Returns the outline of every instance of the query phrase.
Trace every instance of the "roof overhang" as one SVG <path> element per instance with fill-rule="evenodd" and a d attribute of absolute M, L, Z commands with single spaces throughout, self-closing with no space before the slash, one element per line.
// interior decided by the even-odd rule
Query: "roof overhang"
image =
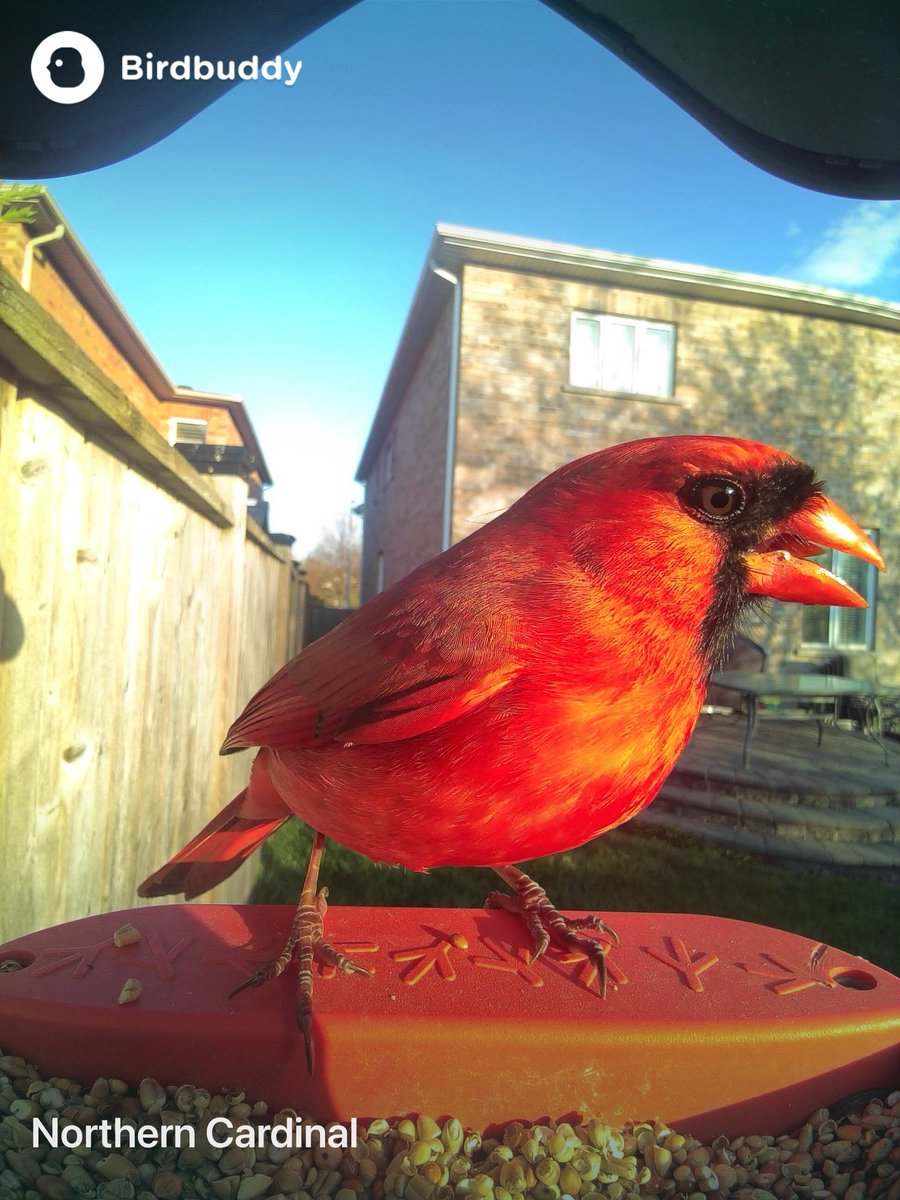
<path fill-rule="evenodd" d="M 601 285 L 651 290 L 729 303 L 736 303 L 875 325 L 900 331 L 900 305 L 861 295 L 776 278 L 620 253 L 445 224 L 436 226 L 431 259 L 453 272 L 460 270 L 466 263 L 581 280 Z"/>
<path fill-rule="evenodd" d="M 356 479 L 364 482 L 387 432 L 395 410 L 414 371 L 425 341 L 451 295 L 451 285 L 435 271 L 436 267 L 460 278 L 467 264 L 575 280 L 597 285 L 655 292 L 867 325 L 900 333 L 900 305 L 864 296 L 780 279 L 618 253 L 446 224 L 436 226 L 420 279 L 357 470 Z"/>
<path fill-rule="evenodd" d="M 272 480 L 254 430 L 242 401 L 239 397 L 175 386 L 135 327 L 97 266 L 84 247 L 48 189 L 42 187 L 34 200 L 30 201 L 35 219 L 26 227 L 30 238 L 51 232 L 61 223 L 65 228 L 65 236 L 41 246 L 41 252 L 52 264 L 74 295 L 160 402 L 179 401 L 228 409 L 245 445 L 253 453 L 262 484 L 271 485 Z"/>
<path fill-rule="evenodd" d="M 357 470 L 356 479 L 361 482 L 367 478 L 373 461 L 387 432 L 395 408 L 418 362 L 426 341 L 442 311 L 452 298 L 452 283 L 436 274 L 434 266 L 449 266 L 442 258 L 442 247 L 439 226 L 432 239 L 430 247 L 382 394 Z"/>
<path fill-rule="evenodd" d="M 51 232 L 61 223 L 65 228 L 65 236 L 44 245 L 40 251 L 53 265 L 73 293 L 151 390 L 158 396 L 163 395 L 174 386 L 124 310 L 98 267 L 74 232 L 71 225 L 48 190 L 43 186 L 34 200 L 29 202 L 33 209 L 34 219 L 26 228 L 30 237 L 38 236 Z"/>
<path fill-rule="evenodd" d="M 272 485 L 272 479 L 251 421 L 241 398 L 236 396 L 200 391 L 184 386 L 176 386 L 170 395 L 161 398 L 165 401 L 186 403 L 204 407 L 215 407 L 228 411 L 245 446 L 252 454 L 256 470 L 263 485 L 268 486 Z"/>

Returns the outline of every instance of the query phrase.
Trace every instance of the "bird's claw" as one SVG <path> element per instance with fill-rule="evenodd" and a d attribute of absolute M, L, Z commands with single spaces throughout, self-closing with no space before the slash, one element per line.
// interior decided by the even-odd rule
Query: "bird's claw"
<path fill-rule="evenodd" d="M 288 940 L 280 956 L 259 969 L 230 993 L 229 1000 L 247 989 L 259 987 L 282 974 L 295 956 L 298 964 L 297 1023 L 304 1039 L 307 1070 L 312 1075 L 315 1063 L 315 1049 L 312 1031 L 312 962 L 315 957 L 322 963 L 344 973 L 371 976 L 373 972 L 357 963 L 333 947 L 324 937 L 324 919 L 327 908 L 327 889 L 322 887 L 313 904 L 300 905 L 296 914 Z"/>
<path fill-rule="evenodd" d="M 527 876 L 516 871 L 516 879 L 508 880 L 515 889 L 515 895 L 498 892 L 490 893 L 485 903 L 485 908 L 500 908 L 520 916 L 524 920 L 534 943 L 534 949 L 529 961 L 532 965 L 542 956 L 553 941 L 568 949 L 583 953 L 597 969 L 601 999 L 606 997 L 608 983 L 606 956 L 611 946 L 618 948 L 621 942 L 615 931 L 598 916 L 593 914 L 581 917 L 565 917 L 553 905 L 542 888 Z M 579 932 L 583 929 L 590 929 L 606 937 L 605 943 Z"/>
<path fill-rule="evenodd" d="M 261 967 L 251 976 L 240 984 L 227 997 L 231 999 L 247 989 L 260 987 L 268 981 L 281 975 L 290 961 L 296 942 L 293 937 L 288 943 L 279 958 Z"/>
<path fill-rule="evenodd" d="M 533 964 L 540 959 L 550 945 L 551 938 L 542 921 L 541 907 L 537 905 L 529 905 L 520 895 L 512 896 L 499 892 L 491 892 L 485 902 L 485 908 L 501 908 L 520 916 L 525 922 L 534 943 L 534 948 L 529 962 Z"/>
<path fill-rule="evenodd" d="M 313 945 L 316 956 L 322 963 L 346 974 L 354 973 L 371 977 L 374 971 L 357 963 L 333 947 L 322 938 Z"/>
<path fill-rule="evenodd" d="M 613 948 L 620 948 L 620 940 L 616 931 L 594 913 L 584 917 L 576 918 L 564 918 L 567 922 L 570 930 L 585 928 L 590 928 L 599 933 L 606 935 Z"/>
<path fill-rule="evenodd" d="M 242 992 L 251 988 L 255 988 L 261 986 L 271 978 L 274 977 L 273 964 L 268 964 L 267 966 L 256 971 L 253 975 L 246 979 L 231 991 L 228 995 L 228 1000 L 232 999 Z"/>

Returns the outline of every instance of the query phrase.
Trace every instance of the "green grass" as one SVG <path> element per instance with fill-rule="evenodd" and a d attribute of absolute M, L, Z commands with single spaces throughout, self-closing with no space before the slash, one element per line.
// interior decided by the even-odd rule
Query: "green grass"
<path fill-rule="evenodd" d="M 700 913 L 730 917 L 792 931 L 862 957 L 900 975 L 900 890 L 890 885 L 856 877 L 803 873 L 793 866 L 766 866 L 750 856 L 671 832 L 625 826 L 576 851 L 521 865 L 542 884 L 557 907 L 599 912 L 632 911 Z M 500 881 L 486 869 L 440 868 L 425 874 L 378 866 L 343 846 L 327 842 L 320 881 L 328 886 L 330 902 L 341 905 L 448 907 L 481 907 L 487 894 Z M 259 903 L 296 903 L 311 842 L 311 832 L 294 820 L 269 839 L 262 852 L 262 869 L 251 899 Z"/>

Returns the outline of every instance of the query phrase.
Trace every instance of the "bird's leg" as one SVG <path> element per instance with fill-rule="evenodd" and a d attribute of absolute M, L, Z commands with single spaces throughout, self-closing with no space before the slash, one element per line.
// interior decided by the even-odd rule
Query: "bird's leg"
<path fill-rule="evenodd" d="M 530 962 L 535 962 L 547 949 L 552 938 L 566 947 L 581 951 L 597 967 L 600 984 L 601 997 L 605 997 L 607 989 L 606 944 L 576 932 L 587 927 L 605 935 L 613 946 L 619 947 L 619 939 L 615 931 L 600 918 L 594 915 L 578 918 L 564 917 L 552 904 L 543 888 L 517 867 L 509 865 L 491 867 L 513 890 L 514 896 L 499 892 L 491 892 L 484 906 L 502 908 L 522 916 L 536 946 Z"/>
<path fill-rule="evenodd" d="M 327 910 L 327 888 L 316 890 L 325 837 L 316 831 L 304 882 L 288 940 L 280 956 L 272 962 L 264 966 L 232 992 L 230 998 L 249 987 L 257 987 L 282 974 L 296 953 L 298 969 L 297 1005 L 297 1023 L 304 1036 L 307 1066 L 310 1075 L 314 1069 L 315 1053 L 312 1031 L 313 959 L 317 956 L 322 962 L 343 972 L 371 975 L 371 971 L 357 964 L 330 945 L 324 938 L 324 920 Z"/>

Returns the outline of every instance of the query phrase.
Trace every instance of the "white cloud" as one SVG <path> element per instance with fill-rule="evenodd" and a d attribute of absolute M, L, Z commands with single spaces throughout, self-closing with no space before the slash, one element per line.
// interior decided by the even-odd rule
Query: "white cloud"
<path fill-rule="evenodd" d="M 831 286 L 857 288 L 869 284 L 883 274 L 900 250 L 900 201 L 878 202 L 867 201 L 858 204 L 828 227 L 822 240 L 790 273 L 796 278 Z"/>

